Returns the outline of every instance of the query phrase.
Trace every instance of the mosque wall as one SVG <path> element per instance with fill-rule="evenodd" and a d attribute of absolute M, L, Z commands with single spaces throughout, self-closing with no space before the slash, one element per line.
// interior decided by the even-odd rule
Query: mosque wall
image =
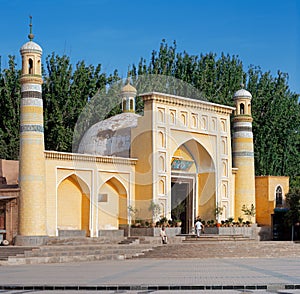
<path fill-rule="evenodd" d="M 170 218 L 171 202 L 171 190 L 172 172 L 171 165 L 175 157 L 179 157 L 184 160 L 195 162 L 187 172 L 191 174 L 197 174 L 195 197 L 195 217 L 200 213 L 207 217 L 214 218 L 213 211 L 219 201 L 220 205 L 227 206 L 227 215 L 233 214 L 233 208 L 229 205 L 233 198 L 231 185 L 232 181 L 230 123 L 230 115 L 233 108 L 185 98 L 158 93 L 142 94 L 145 107 L 144 117 L 139 118 L 138 127 L 132 130 L 133 138 L 140 137 L 139 144 L 135 144 L 134 138 L 132 156 L 138 158 L 137 169 L 143 172 L 143 179 L 149 181 L 149 189 L 145 184 L 141 190 L 137 185 L 137 191 L 143 191 L 141 200 L 151 199 L 162 204 L 162 209 L 165 217 Z M 151 178 L 153 183 L 151 188 Z"/>
<path fill-rule="evenodd" d="M 134 184 L 135 178 L 134 173 L 136 160 L 113 157 L 105 157 L 57 152 L 45 151 L 46 161 L 46 187 L 47 195 L 46 199 L 47 215 L 47 231 L 50 236 L 58 236 L 59 229 L 70 230 L 85 230 L 88 236 L 98 236 L 99 229 L 118 229 L 120 223 L 127 223 L 127 209 L 135 200 L 135 193 Z"/>
<path fill-rule="evenodd" d="M 280 191 L 282 198 L 282 204 L 277 205 L 278 209 L 286 207 L 285 199 L 285 195 L 289 192 L 289 177 L 279 176 L 256 176 L 255 179 L 256 201 L 256 219 L 258 224 L 261 225 L 271 226 L 271 216 L 274 212 L 274 208 L 276 208 L 276 192 Z"/>

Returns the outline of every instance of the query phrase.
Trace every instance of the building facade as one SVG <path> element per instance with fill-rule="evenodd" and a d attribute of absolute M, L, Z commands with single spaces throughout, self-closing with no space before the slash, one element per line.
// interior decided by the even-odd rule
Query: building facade
<path fill-rule="evenodd" d="M 243 88 L 234 93 L 235 108 L 194 99 L 155 92 L 139 93 L 144 102 L 144 112 L 143 116 L 135 114 L 135 99 L 137 92 L 128 79 L 121 92 L 121 102 L 123 113 L 100 122 L 91 127 L 83 137 L 77 153 L 68 153 L 44 150 L 44 143 L 41 62 L 42 50 L 30 33 L 29 40 L 20 50 L 22 58 L 22 71 L 21 82 L 22 88 L 20 142 L 20 162 L 19 183 L 20 187 L 19 208 L 19 227 L 16 244 L 42 244 L 47 237 L 69 233 L 80 232 L 89 237 L 98 237 L 103 230 L 116 230 L 130 224 L 133 218 L 151 222 L 163 217 L 170 219 L 178 218 L 178 208 L 182 207 L 179 216 L 182 222 L 182 233 L 190 233 L 196 218 L 219 221 L 243 216 L 243 208 L 252 206 L 259 210 L 260 203 L 265 208 L 260 191 L 259 184 L 255 186 L 254 167 L 254 155 L 251 110 L 251 94 Z M 159 208 L 159 214 L 155 216 L 149 208 L 155 203 Z M 258 220 L 265 222 L 261 213 L 257 213 Z M 233 139 L 231 135 L 231 122 L 233 116 Z M 256 222 L 255 215 L 250 221 Z M 285 185 L 284 192 L 289 189 Z"/>

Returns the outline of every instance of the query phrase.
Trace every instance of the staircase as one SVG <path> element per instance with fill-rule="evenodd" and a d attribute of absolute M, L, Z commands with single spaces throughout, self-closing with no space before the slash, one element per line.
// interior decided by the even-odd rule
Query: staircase
<path fill-rule="evenodd" d="M 15 246 L 0 246 L 0 263 L 1 265 L 1 261 L 7 261 L 9 256 L 12 256 L 21 255 L 25 253 L 25 251 L 31 251 L 36 248 L 39 248 L 37 247 L 33 247 Z"/>
<path fill-rule="evenodd" d="M 148 258 L 171 259 L 194 258 L 200 259 L 205 258 L 254 258 L 265 257 L 263 258 L 273 257 L 277 258 L 282 257 L 300 257 L 300 244 L 287 241 L 257 241 L 235 236 L 217 236 L 213 237 L 209 236 L 202 236 L 199 238 L 194 238 L 188 237 L 180 244 L 169 244 L 153 248 L 153 250 L 145 253 L 145 254 L 136 258 Z"/>
<path fill-rule="evenodd" d="M 146 243 L 140 242 L 140 240 L 136 238 L 130 238 L 129 240 L 122 238 L 124 240 L 104 238 L 51 238 L 47 245 L 38 247 L 26 247 L 18 246 L 0 247 L 0 255 L 2 258 L 0 261 L 0 265 L 38 264 L 41 263 L 59 263 L 85 261 L 108 260 L 121 260 L 135 257 L 142 254 L 147 251 L 158 245 L 152 242 Z"/>
<path fill-rule="evenodd" d="M 300 243 L 276 241 L 257 241 L 240 236 L 202 235 L 199 239 L 193 236 L 177 237 L 169 238 L 168 244 L 162 246 L 160 237 L 131 237 L 119 239 L 99 238 L 68 238 L 62 239 L 56 238 L 52 238 L 47 245 L 38 247 L 4 246 L 0 248 L 0 265 L 36 264 L 41 263 L 58 263 L 86 261 L 109 260 L 121 260 L 133 258 L 168 258 L 172 259 L 195 258 L 199 259 L 206 258 L 232 258 L 263 257 L 300 257 Z"/>

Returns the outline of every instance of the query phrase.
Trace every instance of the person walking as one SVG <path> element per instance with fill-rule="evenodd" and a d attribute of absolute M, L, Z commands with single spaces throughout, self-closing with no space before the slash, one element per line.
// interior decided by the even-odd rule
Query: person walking
<path fill-rule="evenodd" d="M 201 221 L 201 219 L 197 219 L 196 223 L 195 224 L 195 228 L 197 236 L 197 238 L 199 238 L 201 234 L 202 228 L 203 230 L 203 225 Z"/>

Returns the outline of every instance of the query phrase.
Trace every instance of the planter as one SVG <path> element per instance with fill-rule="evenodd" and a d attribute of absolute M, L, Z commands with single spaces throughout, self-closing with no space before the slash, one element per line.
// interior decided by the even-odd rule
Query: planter
<path fill-rule="evenodd" d="M 161 235 L 160 234 L 161 228 L 157 227 L 154 228 L 150 227 L 144 228 L 131 228 L 130 231 L 130 235 L 133 236 L 153 236 L 157 237 Z M 166 227 L 165 229 L 167 237 L 173 237 L 177 235 L 181 234 L 181 227 Z"/>
<path fill-rule="evenodd" d="M 181 227 L 182 223 L 183 222 L 176 222 L 176 227 Z"/>

